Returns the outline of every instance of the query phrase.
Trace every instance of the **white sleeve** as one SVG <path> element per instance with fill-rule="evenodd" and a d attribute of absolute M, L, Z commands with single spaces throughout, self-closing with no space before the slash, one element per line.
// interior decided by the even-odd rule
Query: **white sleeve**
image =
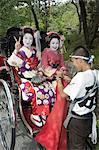
<path fill-rule="evenodd" d="M 73 78 L 69 84 L 64 88 L 64 93 L 65 93 L 69 96 L 71 100 L 74 100 L 79 94 L 79 93 L 82 89 L 84 84 L 83 80 L 83 76 L 82 73 L 77 73 Z"/>
<path fill-rule="evenodd" d="M 14 66 L 21 67 L 21 66 L 23 62 L 23 60 L 17 56 L 15 52 L 14 51 L 10 57 L 9 57 L 7 61 L 10 66 Z"/>
<path fill-rule="evenodd" d="M 97 76 L 98 80 L 98 89 L 99 87 L 99 70 L 97 70 L 97 74 L 98 78 Z"/>
<path fill-rule="evenodd" d="M 96 77 L 97 82 L 98 86 L 99 89 L 99 70 L 95 69 L 93 71 Z"/>

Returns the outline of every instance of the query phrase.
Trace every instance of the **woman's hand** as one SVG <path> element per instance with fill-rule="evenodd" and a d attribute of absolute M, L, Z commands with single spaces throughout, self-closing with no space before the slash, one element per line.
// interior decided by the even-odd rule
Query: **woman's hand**
<path fill-rule="evenodd" d="M 18 53 L 21 47 L 20 40 L 21 42 L 21 38 L 20 36 L 18 41 L 17 39 L 14 35 L 14 39 L 16 43 L 15 44 L 15 50 L 17 50 L 17 54 Z"/>
<path fill-rule="evenodd" d="M 66 81 L 70 82 L 71 80 L 71 78 L 69 76 L 65 75 L 63 71 L 57 70 L 56 73 L 56 77 L 57 79 L 61 78 L 65 80 Z"/>
<path fill-rule="evenodd" d="M 64 80 L 70 82 L 71 80 L 71 78 L 69 76 L 65 75 L 63 77 Z"/>
<path fill-rule="evenodd" d="M 56 77 L 58 78 L 60 78 L 58 77 L 63 78 L 63 71 L 59 70 L 57 70 L 56 73 Z"/>

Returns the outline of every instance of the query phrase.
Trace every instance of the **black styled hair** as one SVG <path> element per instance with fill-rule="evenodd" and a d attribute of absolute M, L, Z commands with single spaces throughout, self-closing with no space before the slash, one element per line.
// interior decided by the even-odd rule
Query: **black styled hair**
<path fill-rule="evenodd" d="M 23 34 L 30 33 L 33 37 L 33 30 L 31 28 L 27 27 L 23 29 Z"/>
<path fill-rule="evenodd" d="M 49 42 L 54 38 L 58 38 L 56 39 L 60 40 L 60 36 L 58 34 L 54 33 L 50 35 L 49 38 Z"/>
<path fill-rule="evenodd" d="M 47 47 L 49 47 L 50 41 L 54 38 L 58 38 L 56 39 L 60 40 L 60 36 L 56 33 L 52 33 L 52 34 L 47 36 L 46 39 Z"/>
<path fill-rule="evenodd" d="M 77 47 L 73 50 L 72 55 L 79 56 L 81 56 L 89 58 L 90 56 L 89 50 L 85 47 L 83 46 L 79 46 Z"/>

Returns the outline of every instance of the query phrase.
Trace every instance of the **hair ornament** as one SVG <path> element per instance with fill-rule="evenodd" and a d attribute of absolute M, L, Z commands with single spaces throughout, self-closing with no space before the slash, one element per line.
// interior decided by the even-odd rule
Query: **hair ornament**
<path fill-rule="evenodd" d="M 57 36 L 60 40 L 60 36 L 57 32 L 51 31 L 49 32 L 47 32 L 47 34 L 46 39 L 45 37 L 46 42 L 50 42 L 51 38 L 55 36 L 56 38 Z"/>
<path fill-rule="evenodd" d="M 24 36 L 24 34 L 29 33 L 33 36 L 34 35 L 34 31 L 31 27 L 25 26 L 21 28 L 21 34 L 20 32 L 21 36 Z"/>
<path fill-rule="evenodd" d="M 90 65 L 93 61 L 95 57 L 93 56 L 95 55 L 91 55 L 89 58 L 88 62 Z"/>

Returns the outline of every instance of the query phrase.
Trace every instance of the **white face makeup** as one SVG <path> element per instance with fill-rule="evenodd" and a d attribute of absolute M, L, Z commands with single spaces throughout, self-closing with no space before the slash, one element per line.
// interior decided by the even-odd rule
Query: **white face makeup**
<path fill-rule="evenodd" d="M 57 51 L 60 45 L 59 40 L 56 38 L 52 38 L 50 42 L 50 49 L 54 51 Z"/>
<path fill-rule="evenodd" d="M 33 42 L 33 36 L 29 33 L 25 33 L 25 35 L 23 37 L 23 43 L 25 47 L 30 48 Z"/>

